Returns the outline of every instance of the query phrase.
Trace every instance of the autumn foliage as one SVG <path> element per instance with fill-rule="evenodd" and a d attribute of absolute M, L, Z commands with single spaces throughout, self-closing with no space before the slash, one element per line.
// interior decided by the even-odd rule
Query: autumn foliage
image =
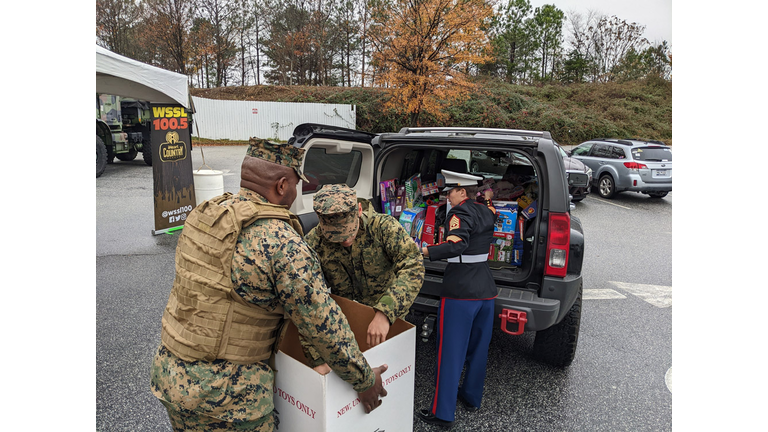
<path fill-rule="evenodd" d="M 484 0 L 394 0 L 376 4 L 372 17 L 371 38 L 375 47 L 373 63 L 379 72 L 376 84 L 392 88 L 392 96 L 386 107 L 409 113 L 411 126 L 418 126 L 421 112 L 429 113 L 439 119 L 445 105 L 465 99 L 473 87 L 467 76 L 472 66 L 487 61 L 484 51 L 489 42 L 484 30 L 493 13 L 492 6 Z"/>

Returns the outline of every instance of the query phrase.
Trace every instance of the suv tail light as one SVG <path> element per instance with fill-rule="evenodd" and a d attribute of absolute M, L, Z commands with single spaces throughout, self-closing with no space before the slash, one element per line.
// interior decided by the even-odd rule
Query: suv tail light
<path fill-rule="evenodd" d="M 567 270 L 567 266 L 570 243 L 570 215 L 567 213 L 549 213 L 547 249 L 546 252 L 547 260 L 545 270 L 545 275 L 552 276 L 565 277 Z"/>
<path fill-rule="evenodd" d="M 640 169 L 648 169 L 647 165 L 635 162 L 624 162 L 624 165 L 629 169 L 634 171 L 638 171 Z"/>

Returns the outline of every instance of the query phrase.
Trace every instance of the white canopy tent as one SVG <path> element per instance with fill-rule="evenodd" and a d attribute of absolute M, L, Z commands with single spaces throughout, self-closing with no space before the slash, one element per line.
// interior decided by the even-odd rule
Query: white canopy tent
<path fill-rule="evenodd" d="M 143 63 L 114 53 L 97 45 L 96 50 L 96 93 L 101 93 L 126 97 L 157 103 L 177 103 L 188 109 L 192 109 L 187 80 L 187 76 Z"/>

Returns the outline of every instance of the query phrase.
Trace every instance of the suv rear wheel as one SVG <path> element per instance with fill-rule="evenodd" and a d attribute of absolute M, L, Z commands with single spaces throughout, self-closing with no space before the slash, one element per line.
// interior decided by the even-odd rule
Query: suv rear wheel
<path fill-rule="evenodd" d="M 536 332 L 533 349 L 533 357 L 540 361 L 558 367 L 565 367 L 571 364 L 574 358 L 578 339 L 580 324 L 582 297 L 582 286 L 580 286 L 578 295 L 571 308 L 561 322 L 544 330 Z"/>
<path fill-rule="evenodd" d="M 598 186 L 597 191 L 600 196 L 604 198 L 612 198 L 616 194 L 615 183 L 613 178 L 609 174 L 605 174 L 599 178 Z"/>

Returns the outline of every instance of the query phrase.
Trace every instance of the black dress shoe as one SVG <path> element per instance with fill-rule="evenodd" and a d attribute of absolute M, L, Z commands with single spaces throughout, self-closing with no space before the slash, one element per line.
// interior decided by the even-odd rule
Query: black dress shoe
<path fill-rule="evenodd" d="M 417 416 L 423 421 L 429 424 L 450 428 L 454 422 L 450 421 L 443 420 L 438 418 L 427 409 L 421 409 L 417 412 Z"/>
<path fill-rule="evenodd" d="M 477 412 L 480 408 L 481 407 L 474 406 L 469 403 L 464 397 L 460 395 L 459 393 L 458 398 L 464 407 L 466 411 L 473 412 Z"/>

